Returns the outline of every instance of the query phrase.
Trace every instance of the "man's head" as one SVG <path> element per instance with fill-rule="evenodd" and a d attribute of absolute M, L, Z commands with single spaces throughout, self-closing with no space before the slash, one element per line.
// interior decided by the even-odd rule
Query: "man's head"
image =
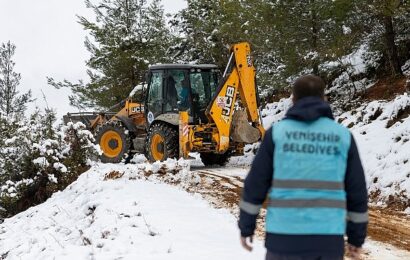
<path fill-rule="evenodd" d="M 293 90 L 292 88 L 293 96 L 293 101 L 295 102 L 303 98 L 308 97 L 318 97 L 324 99 L 324 94 L 325 88 L 326 86 L 324 82 L 320 77 L 312 75 L 307 75 L 301 77 L 297 79 L 293 85 Z"/>

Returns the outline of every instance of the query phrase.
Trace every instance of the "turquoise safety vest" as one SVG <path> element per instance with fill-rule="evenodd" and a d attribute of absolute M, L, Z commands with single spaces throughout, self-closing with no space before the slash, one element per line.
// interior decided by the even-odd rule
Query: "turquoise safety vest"
<path fill-rule="evenodd" d="M 269 200 L 266 219 L 266 231 L 270 233 L 294 235 L 344 235 L 346 226 L 346 194 L 344 188 L 344 183 L 348 153 L 351 141 L 351 136 L 348 130 L 330 119 L 323 117 L 315 121 L 307 122 L 286 119 L 273 125 L 273 141 L 275 145 L 273 182 L 269 195 Z"/>

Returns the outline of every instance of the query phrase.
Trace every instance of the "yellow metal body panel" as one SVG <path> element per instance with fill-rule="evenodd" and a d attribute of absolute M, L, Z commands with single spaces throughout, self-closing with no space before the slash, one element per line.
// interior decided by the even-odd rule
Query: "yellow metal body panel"
<path fill-rule="evenodd" d="M 224 153 L 230 148 L 230 134 L 232 123 L 232 119 L 238 94 L 239 94 L 242 104 L 247 112 L 249 122 L 260 131 L 261 137 L 263 137 L 265 131 L 262 125 L 257 102 L 257 94 L 255 78 L 256 74 L 256 70 L 253 64 L 251 53 L 251 49 L 249 43 L 244 42 L 232 46 L 231 51 L 233 55 L 233 69 L 227 77 L 224 84 L 220 89 L 214 101 L 210 106 L 208 113 L 210 119 L 216 126 L 217 131 L 213 134 L 213 138 L 217 145 L 217 153 Z"/>
<path fill-rule="evenodd" d="M 134 103 L 129 100 L 126 104 L 126 108 L 127 108 L 125 112 L 127 117 L 129 117 L 132 121 L 133 119 L 134 124 L 138 126 L 139 125 L 141 126 L 146 124 L 145 111 L 144 105 L 139 103 Z"/>
<path fill-rule="evenodd" d="M 126 99 L 125 106 L 110 120 L 118 120 L 115 116 L 120 116 L 131 119 L 134 123 L 136 126 L 141 125 L 141 126 L 145 125 L 146 121 L 145 115 L 144 112 L 144 105 L 139 103 L 135 103 L 128 99 L 127 101 Z M 97 126 L 101 125 L 109 121 L 103 114 L 100 114 L 91 123 L 91 129 L 94 130 L 98 127 Z"/>
<path fill-rule="evenodd" d="M 192 150 L 193 144 L 189 141 L 192 140 L 192 136 L 190 137 L 192 133 L 191 129 L 188 124 L 189 124 L 189 116 L 188 111 L 183 111 L 179 112 L 179 157 L 182 158 L 188 158 L 189 156 L 189 152 Z"/>
<path fill-rule="evenodd" d="M 258 107 L 257 96 L 258 95 L 256 87 L 256 70 L 254 66 L 253 59 L 251 55 L 251 49 L 249 43 L 244 42 L 233 46 L 233 50 L 235 54 L 236 68 L 239 74 L 240 84 L 239 91 L 242 103 L 245 108 L 247 112 L 248 117 L 248 121 L 254 123 L 261 133 L 262 138 L 264 136 L 265 130 L 262 125 Z"/>
<path fill-rule="evenodd" d="M 219 93 L 211 107 L 209 115 L 214 123 L 215 123 L 218 130 L 218 134 L 214 135 L 215 140 L 217 144 L 218 149 L 217 153 L 223 153 L 227 151 L 229 147 L 230 141 L 230 130 L 232 121 L 232 117 L 239 87 L 239 75 L 236 69 L 234 69 L 221 89 Z"/>

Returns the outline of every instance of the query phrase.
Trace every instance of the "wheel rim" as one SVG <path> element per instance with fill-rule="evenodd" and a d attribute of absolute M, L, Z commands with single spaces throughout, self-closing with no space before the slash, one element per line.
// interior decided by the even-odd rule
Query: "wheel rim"
<path fill-rule="evenodd" d="M 100 146 L 105 156 L 109 157 L 110 158 L 115 158 L 119 156 L 122 150 L 123 144 L 122 139 L 119 133 L 116 132 L 111 130 L 104 133 L 101 138 L 100 142 Z"/>
<path fill-rule="evenodd" d="M 154 134 L 151 141 L 151 152 L 152 156 L 155 161 L 159 161 L 163 160 L 164 156 L 164 145 L 165 141 L 163 137 L 162 136 L 158 134 Z"/>

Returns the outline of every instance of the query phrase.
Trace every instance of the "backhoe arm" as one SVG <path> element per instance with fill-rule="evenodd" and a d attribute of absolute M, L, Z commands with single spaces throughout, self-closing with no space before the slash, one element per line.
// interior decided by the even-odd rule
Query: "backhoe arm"
<path fill-rule="evenodd" d="M 208 116 L 216 125 L 219 132 L 213 137 L 218 144 L 218 152 L 223 153 L 228 150 L 230 143 L 230 136 L 232 128 L 233 118 L 237 96 L 238 92 L 242 103 L 246 111 L 248 122 L 259 131 L 259 137 L 262 138 L 265 131 L 263 127 L 258 108 L 257 91 L 255 76 L 256 72 L 251 55 L 250 43 L 244 43 L 235 44 L 231 48 L 231 55 L 220 87 L 213 101 L 208 108 L 207 112 Z"/>

